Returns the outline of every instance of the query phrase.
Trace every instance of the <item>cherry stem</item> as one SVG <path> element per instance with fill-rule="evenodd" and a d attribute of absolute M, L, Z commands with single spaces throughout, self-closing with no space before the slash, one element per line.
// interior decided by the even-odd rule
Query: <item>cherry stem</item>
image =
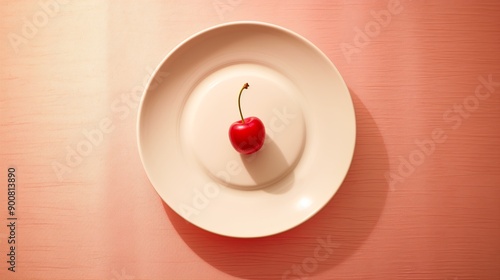
<path fill-rule="evenodd" d="M 240 116 L 243 124 L 245 123 L 244 118 L 242 113 L 240 101 L 242 93 L 244 89 L 248 89 L 249 85 L 248 83 L 245 83 L 241 89 L 239 95 L 238 100 L 238 104 Z"/>

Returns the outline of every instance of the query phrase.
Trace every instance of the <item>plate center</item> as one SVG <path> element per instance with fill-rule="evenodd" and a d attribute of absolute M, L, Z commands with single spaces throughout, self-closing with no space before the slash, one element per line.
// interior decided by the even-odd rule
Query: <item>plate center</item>
<path fill-rule="evenodd" d="M 293 83 L 281 74 L 266 66 L 250 62 L 240 62 L 224 66 L 212 72 L 200 81 L 194 88 L 186 102 L 182 115 L 180 127 L 182 142 L 185 152 L 190 154 L 208 176 L 222 184 L 231 187 L 248 190 L 259 189 L 275 183 L 293 171 L 301 156 L 305 143 L 305 124 L 302 109 L 297 99 L 300 93 Z M 252 116 L 258 117 L 264 123 L 266 131 L 266 138 L 263 147 L 256 153 L 249 155 L 242 155 L 233 149 L 228 136 L 229 126 L 240 119 L 237 101 L 239 92 L 244 83 L 249 83 L 250 87 L 242 92 L 241 101 L 242 113 L 245 118 Z"/>

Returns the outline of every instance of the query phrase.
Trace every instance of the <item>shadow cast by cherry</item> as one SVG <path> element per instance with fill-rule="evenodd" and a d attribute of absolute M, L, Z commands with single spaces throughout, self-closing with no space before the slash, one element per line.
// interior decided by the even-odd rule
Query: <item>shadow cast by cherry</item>
<path fill-rule="evenodd" d="M 283 193 L 289 190 L 293 184 L 294 178 L 293 166 L 288 163 L 281 149 L 271 137 L 266 136 L 265 144 L 260 151 L 250 155 L 240 155 L 245 168 L 253 179 L 258 188 L 270 193 L 278 194 Z M 277 169 L 282 174 L 275 174 Z M 273 178 L 270 181 L 269 178 Z"/>

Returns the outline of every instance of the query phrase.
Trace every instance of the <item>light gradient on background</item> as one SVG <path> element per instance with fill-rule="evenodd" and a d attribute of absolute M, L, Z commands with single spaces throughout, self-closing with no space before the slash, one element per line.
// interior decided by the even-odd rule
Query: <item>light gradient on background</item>
<path fill-rule="evenodd" d="M 16 273 L 7 272 L 6 187 L 0 193 L 0 279 L 288 279 L 437 279 L 500 279 L 500 38 L 500 5 L 495 1 L 382 1 L 218 1 L 84 1 L 24 1 L 5 1 L 0 12 L 0 180 L 6 183 L 7 167 L 16 166 L 18 179 L 18 260 Z M 138 156 L 135 131 L 140 91 L 151 72 L 168 52 L 188 36 L 212 25 L 236 20 L 260 20 L 284 26 L 301 34 L 313 42 L 334 62 L 349 86 L 356 109 L 358 136 L 352 168 L 338 193 L 323 210 L 303 225 L 282 234 L 262 239 L 243 240 L 215 236 L 189 224 L 163 204 L 146 177 Z M 391 18 L 371 31 L 372 36 L 352 53 L 345 53 L 346 43 L 354 47 L 367 26 L 376 27 L 376 16 L 389 10 Z M 444 133 L 424 159 L 418 159 L 419 144 L 430 139 L 436 129 Z M 482 88 L 484 99 L 474 98 L 476 89 L 490 74 L 494 82 L 492 88 Z M 92 150 L 78 162 L 71 151 L 91 143 Z M 38 23 L 36 33 L 22 34 L 26 21 Z M 401 172 L 401 162 L 417 163 L 412 171 Z M 327 242 L 330 246 L 320 258 L 314 252 Z M 12 33 L 25 39 L 18 45 L 12 45 Z M 43 7 L 39 3 L 57 3 L 58 11 Z M 53 167 L 69 163 L 73 166 L 56 173 Z M 451 111 L 461 104 L 469 107 L 462 114 Z"/>

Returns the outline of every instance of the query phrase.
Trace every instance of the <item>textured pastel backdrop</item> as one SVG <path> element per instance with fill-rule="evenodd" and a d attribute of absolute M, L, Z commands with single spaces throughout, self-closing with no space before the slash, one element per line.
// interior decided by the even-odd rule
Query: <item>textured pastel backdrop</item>
<path fill-rule="evenodd" d="M 451 1 L 371 0 L 317 1 L 295 0 L 267 1 L 257 0 L 137 1 L 18 0 L 2 2 L 0 12 L 0 223 L 0 279 L 424 279 L 500 279 L 500 1 Z M 248 240 L 217 236 L 192 226 L 168 208 L 155 193 L 142 168 L 136 142 L 137 109 L 143 86 L 161 59 L 180 42 L 192 34 L 210 26 L 236 20 L 256 20 L 274 23 L 298 32 L 318 46 L 336 65 L 349 87 L 356 110 L 358 137 L 352 167 L 338 193 L 322 211 L 299 227 L 272 237 Z M 16 273 L 9 271 L 7 169 L 16 167 Z M 95 135 L 89 146 L 88 135 Z"/>

